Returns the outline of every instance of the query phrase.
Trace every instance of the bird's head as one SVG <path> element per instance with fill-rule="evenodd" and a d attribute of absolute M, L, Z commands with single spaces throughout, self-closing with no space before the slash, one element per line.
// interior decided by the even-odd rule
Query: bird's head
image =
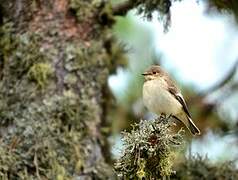
<path fill-rule="evenodd" d="M 146 82 L 148 80 L 152 80 L 160 78 L 163 76 L 164 72 L 161 68 L 161 67 L 157 65 L 153 65 L 155 66 L 152 66 L 143 73 L 142 74 L 145 78 Z"/>

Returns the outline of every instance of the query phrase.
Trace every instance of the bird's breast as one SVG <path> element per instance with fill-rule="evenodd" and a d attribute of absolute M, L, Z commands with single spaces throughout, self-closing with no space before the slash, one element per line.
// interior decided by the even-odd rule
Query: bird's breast
<path fill-rule="evenodd" d="M 181 105 L 177 100 L 167 89 L 167 84 L 162 80 L 149 80 L 151 81 L 146 81 L 143 86 L 143 101 L 145 105 L 149 110 L 150 111 L 155 113 L 158 114 L 164 113 L 169 115 L 170 114 L 176 115 L 177 114 L 181 111 L 182 106 Z"/>

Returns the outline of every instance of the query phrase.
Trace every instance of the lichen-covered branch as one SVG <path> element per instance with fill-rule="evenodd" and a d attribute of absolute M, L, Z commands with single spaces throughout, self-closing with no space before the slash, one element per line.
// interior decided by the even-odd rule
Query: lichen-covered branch
<path fill-rule="evenodd" d="M 182 135 L 182 130 L 175 134 L 171 132 L 171 128 L 172 124 L 170 123 L 168 118 L 160 118 L 149 121 L 143 120 L 138 124 L 134 126 L 133 130 L 129 133 L 123 132 L 123 140 L 125 149 L 124 153 L 115 165 L 115 168 L 119 177 L 123 179 L 131 179 L 135 178 L 142 179 L 156 179 L 165 177 L 169 177 L 173 171 L 172 168 L 174 156 L 174 152 L 180 147 L 183 142 Z"/>
<path fill-rule="evenodd" d="M 132 0 L 127 0 L 129 1 L 125 1 L 113 6 L 112 9 L 113 14 L 116 15 L 120 15 L 120 16 L 124 15 L 130 10 L 134 8 L 134 4 Z"/>
<path fill-rule="evenodd" d="M 143 14 L 145 17 L 150 19 L 152 17 L 152 13 L 155 11 L 165 14 L 169 13 L 170 8 L 172 4 L 172 1 L 170 0 L 146 0 L 148 1 L 142 0 L 128 0 L 113 6 L 113 11 L 115 15 L 123 15 L 128 11 L 134 8 L 138 8 L 138 13 Z"/>
<path fill-rule="evenodd" d="M 114 15 L 124 15 L 130 10 L 135 8 L 136 9 L 138 14 L 142 14 L 141 15 L 151 21 L 153 12 L 158 12 L 159 17 L 158 17 L 164 24 L 165 31 L 169 29 L 168 28 L 170 25 L 170 19 L 171 21 L 170 12 L 170 8 L 172 4 L 172 0 L 128 0 L 113 6 L 112 11 Z"/>

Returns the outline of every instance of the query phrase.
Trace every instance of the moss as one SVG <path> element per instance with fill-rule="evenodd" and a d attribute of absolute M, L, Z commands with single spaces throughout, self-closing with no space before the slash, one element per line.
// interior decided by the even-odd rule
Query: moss
<path fill-rule="evenodd" d="M 58 179 L 56 178 L 70 179 L 75 171 L 80 174 L 84 167 L 82 162 L 87 156 L 82 149 L 85 145 L 82 139 L 87 139 L 87 132 L 82 122 L 79 121 L 81 108 L 77 103 L 78 100 L 71 97 L 52 96 L 47 98 L 44 102 L 38 104 L 33 102 L 25 109 L 21 109 L 21 114 L 15 114 L 15 125 L 17 128 L 6 134 L 0 149 L 1 153 L 0 162 L 1 162 L 0 169 L 0 178 L 10 175 L 10 179 L 18 178 L 22 175 L 26 178 L 41 176 L 40 177 L 46 177 L 50 179 Z M 28 152 L 26 156 L 26 151 Z"/>
<path fill-rule="evenodd" d="M 52 61 L 58 53 L 50 54 L 51 50 L 46 51 L 40 47 L 41 40 L 37 34 L 13 34 L 14 30 L 12 26 L 6 25 L 1 29 L 3 34 L 1 43 L 0 52 L 4 59 L 4 75 L 0 85 L 0 96 L 1 116 L 0 123 L 7 129 L 5 133 L 0 135 L 4 137 L 0 147 L 1 152 L 0 163 L 0 179 L 6 178 L 9 179 L 35 179 L 40 177 L 50 179 L 62 179 L 72 178 L 75 171 L 80 175 L 84 168 L 81 162 L 85 159 L 87 159 L 87 155 L 82 152 L 82 148 L 87 144 L 92 144 L 92 142 L 86 142 L 90 137 L 84 121 L 90 120 L 93 121 L 95 104 L 92 105 L 86 94 L 83 96 L 82 101 L 78 99 L 80 97 L 72 90 L 64 90 L 62 96 L 51 96 L 52 90 L 40 96 L 36 88 L 35 83 L 28 83 L 34 80 L 39 87 L 50 86 L 52 82 L 49 80 L 53 73 Z M 72 77 L 70 73 L 65 77 Z M 77 83 L 74 81 L 70 80 L 70 83 Z M 85 142 L 81 141 L 84 136 Z M 81 69 L 85 66 L 81 64 Z M 83 91 L 87 94 L 87 89 Z M 7 130 L 11 127 L 11 131 Z M 32 101 L 33 97 L 36 100 Z M 8 147 L 11 147 L 10 152 Z"/>
<path fill-rule="evenodd" d="M 92 6 L 92 2 L 84 0 L 83 1 L 81 0 L 70 0 L 70 4 L 69 5 L 70 9 L 76 16 L 79 22 L 83 22 L 85 20 L 84 18 L 89 16 L 93 17 L 95 12 L 94 6 Z"/>
<path fill-rule="evenodd" d="M 112 11 L 112 7 L 110 3 L 106 3 L 108 4 L 105 4 L 101 11 L 99 15 L 99 21 L 101 25 L 104 25 L 109 27 L 114 24 L 116 20 L 114 16 Z"/>
<path fill-rule="evenodd" d="M 140 179 L 146 178 L 145 169 L 146 164 L 146 160 L 142 158 L 138 160 L 138 169 L 136 173 L 137 177 Z"/>
<path fill-rule="evenodd" d="M 114 18 L 112 14 L 110 2 L 106 3 L 99 0 L 94 0 L 90 1 L 84 0 L 70 0 L 69 8 L 76 16 L 79 22 L 83 22 L 85 21 L 85 17 L 93 17 L 96 15 L 98 15 L 98 19 L 94 19 L 96 20 L 100 20 L 103 25 L 108 25 L 112 24 L 110 22 L 114 23 Z M 107 19 L 104 19 L 105 18 Z"/>
<path fill-rule="evenodd" d="M 110 37 L 110 36 L 106 38 L 104 42 L 104 47 L 106 50 L 109 56 L 108 58 L 109 60 L 110 66 L 111 68 L 109 70 L 110 73 L 115 73 L 116 68 L 119 66 L 126 67 L 128 62 L 128 60 L 126 54 L 127 51 L 125 45 L 118 43 L 114 37 Z"/>
<path fill-rule="evenodd" d="M 9 76 L 11 76 L 19 78 L 25 75 L 26 75 L 29 70 L 35 63 L 48 61 L 45 59 L 47 59 L 43 52 L 39 51 L 40 48 L 39 43 L 41 38 L 41 34 L 29 33 L 25 33 L 20 35 L 16 34 L 16 33 L 13 27 L 12 23 L 5 23 L 0 29 L 1 38 L 0 39 L 0 54 L 3 58 L 4 64 L 6 64 L 5 69 L 7 66 L 8 70 L 7 69 L 5 73 L 9 73 Z"/>
<path fill-rule="evenodd" d="M 50 64 L 46 63 L 37 63 L 35 64 L 29 69 L 28 76 L 29 79 L 35 81 L 40 88 L 43 88 L 47 83 L 49 79 L 53 74 L 53 70 Z"/>
<path fill-rule="evenodd" d="M 0 42 L 0 48 L 2 55 L 6 56 L 10 54 L 8 53 L 12 51 L 11 50 L 15 47 L 15 43 L 16 39 L 13 40 L 12 35 L 13 32 L 14 34 L 14 29 L 12 28 L 13 24 L 11 23 L 7 23 L 3 25 L 0 28 L 1 41 Z M 13 41 L 15 42 L 12 42 Z"/>
<path fill-rule="evenodd" d="M 143 16 L 149 20 L 153 19 L 152 18 L 152 15 L 154 11 L 158 12 L 158 17 L 164 24 L 165 31 L 167 31 L 170 25 L 170 20 L 171 22 L 170 15 L 170 10 L 172 3 L 172 1 L 170 0 L 146 0 L 148 1 L 140 0 L 136 0 L 134 1 L 133 2 L 133 6 L 137 7 L 137 10 L 138 14 L 142 14 Z M 176 0 L 179 1 L 181 0 Z"/>
<path fill-rule="evenodd" d="M 110 155 L 107 139 L 108 133 L 103 133 L 97 129 L 110 129 L 111 122 L 106 117 L 107 101 L 112 96 L 104 96 L 104 92 L 107 88 L 107 80 L 109 73 L 115 70 L 120 58 L 124 57 L 121 47 L 112 37 L 108 26 L 100 24 L 99 19 L 94 17 L 102 12 L 104 6 L 97 1 L 77 1 L 72 0 L 70 6 L 78 14 L 77 18 L 79 29 L 84 31 L 80 33 L 81 38 L 66 39 L 57 23 L 62 23 L 62 16 L 57 16 L 60 20 L 44 21 L 42 28 L 34 32 L 18 32 L 12 23 L 6 23 L 0 29 L 0 57 L 3 61 L 3 69 L 0 73 L 1 80 L 0 85 L 0 127 L 5 130 L 0 132 L 1 139 L 0 152 L 0 178 L 15 179 L 71 179 L 82 176 L 106 179 L 113 177 L 112 171 L 106 162 L 102 153 Z M 107 46 L 104 44 L 112 44 Z"/>
<path fill-rule="evenodd" d="M 172 172 L 172 160 L 174 156 L 175 147 L 177 148 L 183 142 L 182 140 L 181 131 L 177 134 L 171 134 L 170 129 L 171 124 L 168 123 L 167 119 L 156 119 L 152 121 L 142 121 L 137 126 L 136 124 L 134 129 L 129 133 L 124 133 L 123 141 L 125 147 L 125 151 L 122 157 L 116 162 L 115 168 L 119 176 L 128 179 L 136 177 L 140 179 L 146 179 L 161 178 L 170 176 Z"/>
<path fill-rule="evenodd" d="M 234 162 L 229 162 L 219 163 L 219 162 L 215 164 L 211 162 L 208 158 L 206 158 L 199 156 L 194 156 L 190 158 L 192 159 L 186 159 L 181 163 L 177 165 L 176 169 L 176 173 L 171 176 L 171 179 L 191 180 L 210 179 L 214 179 L 233 180 L 238 179 L 238 171 L 236 167 L 235 166 Z"/>
<path fill-rule="evenodd" d="M 110 28 L 115 22 L 115 18 L 113 14 L 111 5 L 110 1 L 90 0 L 70 0 L 69 3 L 69 9 L 72 14 L 76 16 L 77 20 L 77 22 L 83 26 L 84 26 L 84 30 L 82 34 L 82 39 L 98 39 L 101 37 L 104 39 L 106 36 L 111 34 L 111 29 L 107 29 Z"/>

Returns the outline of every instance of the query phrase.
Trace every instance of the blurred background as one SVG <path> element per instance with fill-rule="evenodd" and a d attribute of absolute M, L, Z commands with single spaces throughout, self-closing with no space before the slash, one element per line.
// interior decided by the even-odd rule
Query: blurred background
<path fill-rule="evenodd" d="M 128 66 L 118 68 L 116 74 L 112 75 L 108 80 L 109 85 L 115 97 L 116 105 L 110 116 L 113 121 L 113 136 L 110 138 L 113 145 L 112 152 L 116 158 L 122 154 L 123 146 L 121 141 L 120 132 L 124 130 L 130 130 L 132 124 L 142 119 L 150 119 L 155 116 L 148 112 L 145 108 L 142 101 L 142 93 L 143 77 L 141 73 L 152 64 L 159 64 L 170 73 L 181 89 L 190 111 L 195 122 L 203 134 L 199 137 L 193 138 L 187 131 L 185 134 L 189 142 L 184 150 L 186 155 L 193 155 L 198 154 L 202 156 L 207 156 L 212 162 L 223 162 L 228 160 L 235 161 L 238 168 L 238 71 L 238 26 L 236 16 L 228 11 L 219 12 L 211 6 L 206 1 L 184 0 L 180 2 L 174 2 L 171 11 L 171 24 L 167 31 L 164 27 L 164 24 L 158 21 L 158 13 L 154 13 L 151 22 L 144 18 L 135 11 L 128 13 L 126 17 L 118 17 L 114 30 L 115 35 L 120 41 L 127 53 L 128 61 Z"/>

